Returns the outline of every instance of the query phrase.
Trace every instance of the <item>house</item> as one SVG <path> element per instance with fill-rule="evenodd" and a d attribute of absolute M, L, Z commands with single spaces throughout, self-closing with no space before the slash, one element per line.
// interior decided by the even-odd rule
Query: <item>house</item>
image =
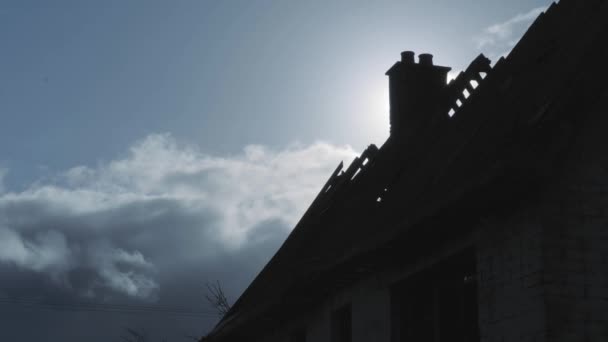
<path fill-rule="evenodd" d="M 320 342 L 491 341 L 608 341 L 608 83 L 608 0 L 563 0 L 542 13 L 510 54 L 493 65 L 482 54 L 452 82 L 447 83 L 448 68 L 434 65 L 432 55 L 406 52 L 389 71 L 391 136 L 380 148 L 371 145 L 346 169 L 340 164 L 279 250 L 204 341 L 316 341 Z"/>

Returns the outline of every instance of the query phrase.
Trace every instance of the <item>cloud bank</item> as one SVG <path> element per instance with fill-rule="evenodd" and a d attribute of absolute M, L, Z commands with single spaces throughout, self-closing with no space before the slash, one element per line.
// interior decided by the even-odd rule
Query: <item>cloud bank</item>
<path fill-rule="evenodd" d="M 93 166 L 78 166 L 56 175 L 49 180 L 37 182 L 22 192 L 0 191 L 0 272 L 7 275 L 5 285 L 20 286 L 17 279 L 24 273 L 44 278 L 46 286 L 59 288 L 77 296 L 107 300 L 126 297 L 150 302 L 180 290 L 176 286 L 193 278 L 221 279 L 231 283 L 244 282 L 232 273 L 245 270 L 254 275 L 295 224 L 326 179 L 340 161 L 350 162 L 356 154 L 351 147 L 317 143 L 307 146 L 295 145 L 279 150 L 256 145 L 247 146 L 241 153 L 221 157 L 203 154 L 194 146 L 181 145 L 168 134 L 155 134 L 133 144 L 122 157 Z M 0 182 L 6 172 L 0 172 Z M 233 287 L 242 289 L 245 284 Z"/>

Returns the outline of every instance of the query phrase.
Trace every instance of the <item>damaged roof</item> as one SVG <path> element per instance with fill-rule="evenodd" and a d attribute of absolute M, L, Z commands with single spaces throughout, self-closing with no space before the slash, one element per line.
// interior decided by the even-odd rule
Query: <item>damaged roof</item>
<path fill-rule="evenodd" d="M 424 241 L 431 243 L 441 234 L 457 234 L 475 224 L 484 213 L 499 211 L 511 207 L 551 176 L 577 133 L 577 129 L 588 111 L 608 88 L 605 81 L 608 75 L 608 0 L 562 0 L 541 14 L 508 56 L 497 61 L 492 69 L 484 56 L 478 57 L 465 72 L 447 86 L 442 109 L 445 119 L 428 127 L 412 138 L 404 140 L 392 135 L 382 147 L 371 146 L 346 169 L 339 165 L 282 246 L 204 341 L 224 341 L 254 336 L 279 325 L 292 313 L 305 312 L 346 286 L 388 264 L 395 253 L 418 253 Z M 477 88 L 471 86 L 471 80 L 477 81 Z M 464 88 L 471 94 L 463 97 Z"/>

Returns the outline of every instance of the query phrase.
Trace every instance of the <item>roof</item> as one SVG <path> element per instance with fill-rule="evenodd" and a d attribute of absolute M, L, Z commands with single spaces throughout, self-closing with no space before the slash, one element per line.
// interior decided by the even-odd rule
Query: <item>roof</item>
<path fill-rule="evenodd" d="M 460 234 L 479 221 L 479 216 L 512 207 L 537 185 L 541 185 L 570 146 L 584 115 L 606 89 L 608 50 L 608 1 L 563 0 L 558 4 L 554 4 L 538 18 L 508 56 L 499 60 L 474 92 L 446 123 L 421 133 L 418 138 L 405 143 L 391 138 L 379 149 L 373 145 L 345 171 L 341 163 L 282 246 L 224 317 L 204 340 L 221 341 L 250 336 L 279 324 L 291 313 L 310 309 L 326 297 L 384 265 L 397 253 L 413 255 L 425 247 L 420 241 L 436 241 L 439 235 Z"/>

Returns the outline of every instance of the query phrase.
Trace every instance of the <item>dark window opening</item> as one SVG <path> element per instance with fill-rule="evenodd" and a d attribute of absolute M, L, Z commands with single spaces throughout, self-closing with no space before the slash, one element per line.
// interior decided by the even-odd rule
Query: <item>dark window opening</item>
<path fill-rule="evenodd" d="M 352 313 L 350 305 L 345 305 L 332 313 L 331 320 L 331 342 L 352 342 Z"/>
<path fill-rule="evenodd" d="M 292 333 L 290 338 L 290 342 L 306 342 L 306 330 L 304 329 L 297 329 Z"/>
<path fill-rule="evenodd" d="M 479 342 L 477 289 L 474 250 L 467 250 L 414 275 L 397 284 L 392 288 L 391 297 L 391 308 L 392 312 L 391 329 L 391 342 Z"/>

